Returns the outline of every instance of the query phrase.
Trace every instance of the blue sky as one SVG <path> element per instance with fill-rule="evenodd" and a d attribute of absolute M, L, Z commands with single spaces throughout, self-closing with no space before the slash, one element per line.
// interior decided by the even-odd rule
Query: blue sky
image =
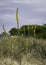
<path fill-rule="evenodd" d="M 21 27 L 23 25 L 27 25 L 38 24 L 42 24 L 46 23 L 46 0 L 0 0 L 0 33 L 3 32 L 2 25 L 4 24 L 5 27 L 8 32 L 12 27 L 17 27 L 16 16 L 16 9 L 19 8 L 19 26 Z"/>

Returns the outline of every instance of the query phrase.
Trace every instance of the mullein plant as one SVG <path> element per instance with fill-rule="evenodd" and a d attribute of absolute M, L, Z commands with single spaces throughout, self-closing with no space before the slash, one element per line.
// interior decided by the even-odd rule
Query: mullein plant
<path fill-rule="evenodd" d="M 9 35 L 8 34 L 4 26 L 5 25 L 2 25 L 3 31 L 3 39 L 5 36 L 5 39 L 8 38 Z"/>
<path fill-rule="evenodd" d="M 24 37 L 25 35 L 25 27 L 23 27 L 24 33 Z"/>
<path fill-rule="evenodd" d="M 36 43 L 36 24 L 34 27 L 34 38 L 33 43 Z"/>
<path fill-rule="evenodd" d="M 2 27 L 5 34 L 7 34 L 6 30 L 3 24 Z"/>
<path fill-rule="evenodd" d="M 26 53 L 28 49 L 28 41 L 29 41 L 27 37 L 26 40 Z"/>
<path fill-rule="evenodd" d="M 33 26 L 32 24 L 31 30 L 32 28 L 33 37 L 37 36 L 36 35 L 36 32 L 35 34 L 36 30 L 36 25 Z M 34 42 L 32 37 L 32 44 Z"/>
<path fill-rule="evenodd" d="M 32 30 L 31 35 L 33 32 L 33 28 L 34 28 L 32 24 L 31 29 Z"/>
<path fill-rule="evenodd" d="M 17 24 L 18 34 L 19 36 L 19 25 L 18 14 L 18 7 L 16 10 L 16 16 Z"/>
<path fill-rule="evenodd" d="M 35 36 L 36 32 L 35 34 L 36 30 L 36 25 L 33 26 L 32 24 L 31 30 L 32 29 L 34 37 L 35 37 Z"/>
<path fill-rule="evenodd" d="M 33 28 L 34 28 L 32 24 L 31 29 L 32 30 L 31 34 L 33 34 Z M 32 44 L 33 42 L 33 37 L 32 39 Z"/>
<path fill-rule="evenodd" d="M 23 32 L 21 36 L 23 37 Z"/>
<path fill-rule="evenodd" d="M 34 31 L 34 37 L 36 36 L 36 32 L 35 34 L 36 30 L 36 26 L 35 24 Z"/>
<path fill-rule="evenodd" d="M 35 26 L 34 33 L 35 41 L 36 43 L 36 24 Z"/>
<path fill-rule="evenodd" d="M 30 26 L 28 26 L 28 36 L 30 36 Z"/>

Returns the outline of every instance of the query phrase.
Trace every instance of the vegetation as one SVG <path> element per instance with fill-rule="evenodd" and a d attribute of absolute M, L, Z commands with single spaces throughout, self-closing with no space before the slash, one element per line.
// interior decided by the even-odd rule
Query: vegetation
<path fill-rule="evenodd" d="M 43 60 L 45 60 L 46 58 L 46 40 L 38 39 L 30 37 L 18 36 L 13 36 L 13 37 L 7 34 L 8 35 L 2 35 L 0 38 L 0 58 L 4 57 L 7 58 L 7 57 L 12 59 L 20 63 L 19 64 L 19 65 L 23 65 L 21 63 L 24 55 L 25 57 L 26 55 L 27 61 L 29 61 L 33 58 L 31 57 L 41 60 L 42 58 L 42 61 L 40 61 L 44 64 L 43 65 L 45 64 Z"/>
<path fill-rule="evenodd" d="M 19 30 L 19 35 L 20 35 L 23 36 L 21 35 L 26 36 L 34 36 L 32 37 L 36 36 L 34 37 L 39 38 L 46 39 L 46 24 L 42 25 L 28 25 L 22 26 Z M 16 28 L 13 28 L 8 32 L 12 35 L 17 35 L 18 31 Z M 14 31 L 14 32 L 13 33 L 13 31 Z"/>
<path fill-rule="evenodd" d="M 15 28 L 12 28 L 9 32 L 10 32 L 10 34 L 8 34 L 7 32 L 6 33 L 4 32 L 2 34 L 0 34 L 0 59 L 2 63 L 2 56 L 4 59 L 7 59 L 8 58 L 9 60 L 12 62 L 12 60 L 19 63 L 19 65 L 25 65 L 25 63 L 27 63 L 26 65 L 28 65 L 28 63 L 30 63 L 30 65 L 31 65 L 31 64 L 34 63 L 35 65 L 46 65 L 46 25 L 29 25 L 28 26 L 26 25 L 26 26 L 23 26 L 19 29 L 19 35 L 18 35 L 18 29 Z M 9 65 L 9 64 L 5 63 L 5 65 Z M 11 64 L 10 65 L 13 65 L 13 63 Z M 10 59 L 12 59 L 11 61 Z M 24 59 L 26 59 L 24 60 Z M 28 61 L 26 62 L 26 61 Z M 33 62 L 31 63 L 31 62 Z M 15 64 L 15 65 L 17 65 Z M 36 61 L 35 60 L 36 60 Z M 23 64 L 22 64 L 23 63 Z M 36 63 L 36 64 L 35 63 Z M 1 64 L 2 65 L 2 64 Z M 4 65 L 4 64 L 3 64 Z"/>

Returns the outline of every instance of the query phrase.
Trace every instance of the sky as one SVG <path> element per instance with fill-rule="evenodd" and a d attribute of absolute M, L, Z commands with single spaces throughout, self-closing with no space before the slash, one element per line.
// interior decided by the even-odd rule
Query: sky
<path fill-rule="evenodd" d="M 18 11 L 19 23 L 19 27 L 23 26 L 21 25 L 26 25 L 39 24 L 37 25 L 45 24 L 46 22 L 46 0 L 0 0 L 0 33 L 4 32 L 3 31 L 2 27 L 3 23 L 7 32 L 8 31 L 12 28 L 15 27 L 17 27 L 16 14 L 16 10 L 18 7 Z"/>

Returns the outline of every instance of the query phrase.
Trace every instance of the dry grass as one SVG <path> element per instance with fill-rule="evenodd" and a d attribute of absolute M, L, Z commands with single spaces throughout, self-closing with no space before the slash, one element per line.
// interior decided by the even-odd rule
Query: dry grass
<path fill-rule="evenodd" d="M 24 45 L 26 45 L 27 44 L 28 45 L 27 47 L 28 47 L 28 51 L 27 54 L 23 54 L 23 56 L 22 56 L 22 62 L 21 62 L 21 65 L 46 65 L 46 58 L 42 58 L 40 54 L 44 55 L 44 52 L 46 52 L 46 39 L 36 39 L 36 38 L 32 38 L 32 37 L 30 37 L 28 38 L 28 37 L 25 38 L 24 37 L 17 37 L 17 36 L 11 37 L 11 36 L 3 36 L 2 38 L 0 38 L 0 65 L 19 65 L 19 63 L 14 59 L 14 57 L 12 58 L 12 53 L 14 55 L 14 52 L 16 52 L 16 50 L 15 50 L 17 47 L 16 45 L 18 45 L 20 43 L 20 46 L 18 49 L 20 51 L 19 49 L 20 49 L 20 47 L 22 48 L 22 47 L 24 47 Z M 9 52 L 11 52 L 11 54 L 9 54 L 9 56 L 7 56 Z M 6 51 L 6 54 L 4 53 L 4 56 L 3 53 L 4 51 Z M 31 51 L 29 51 L 30 49 Z M 46 57 L 46 55 L 44 57 Z M 43 50 L 42 49 L 43 48 Z M 44 50 L 44 52 L 43 51 Z M 10 51 L 8 52 L 8 51 Z M 29 47 L 28 46 L 29 46 Z M 27 50 L 26 50 L 27 51 Z M 42 54 L 43 53 L 43 54 Z"/>

